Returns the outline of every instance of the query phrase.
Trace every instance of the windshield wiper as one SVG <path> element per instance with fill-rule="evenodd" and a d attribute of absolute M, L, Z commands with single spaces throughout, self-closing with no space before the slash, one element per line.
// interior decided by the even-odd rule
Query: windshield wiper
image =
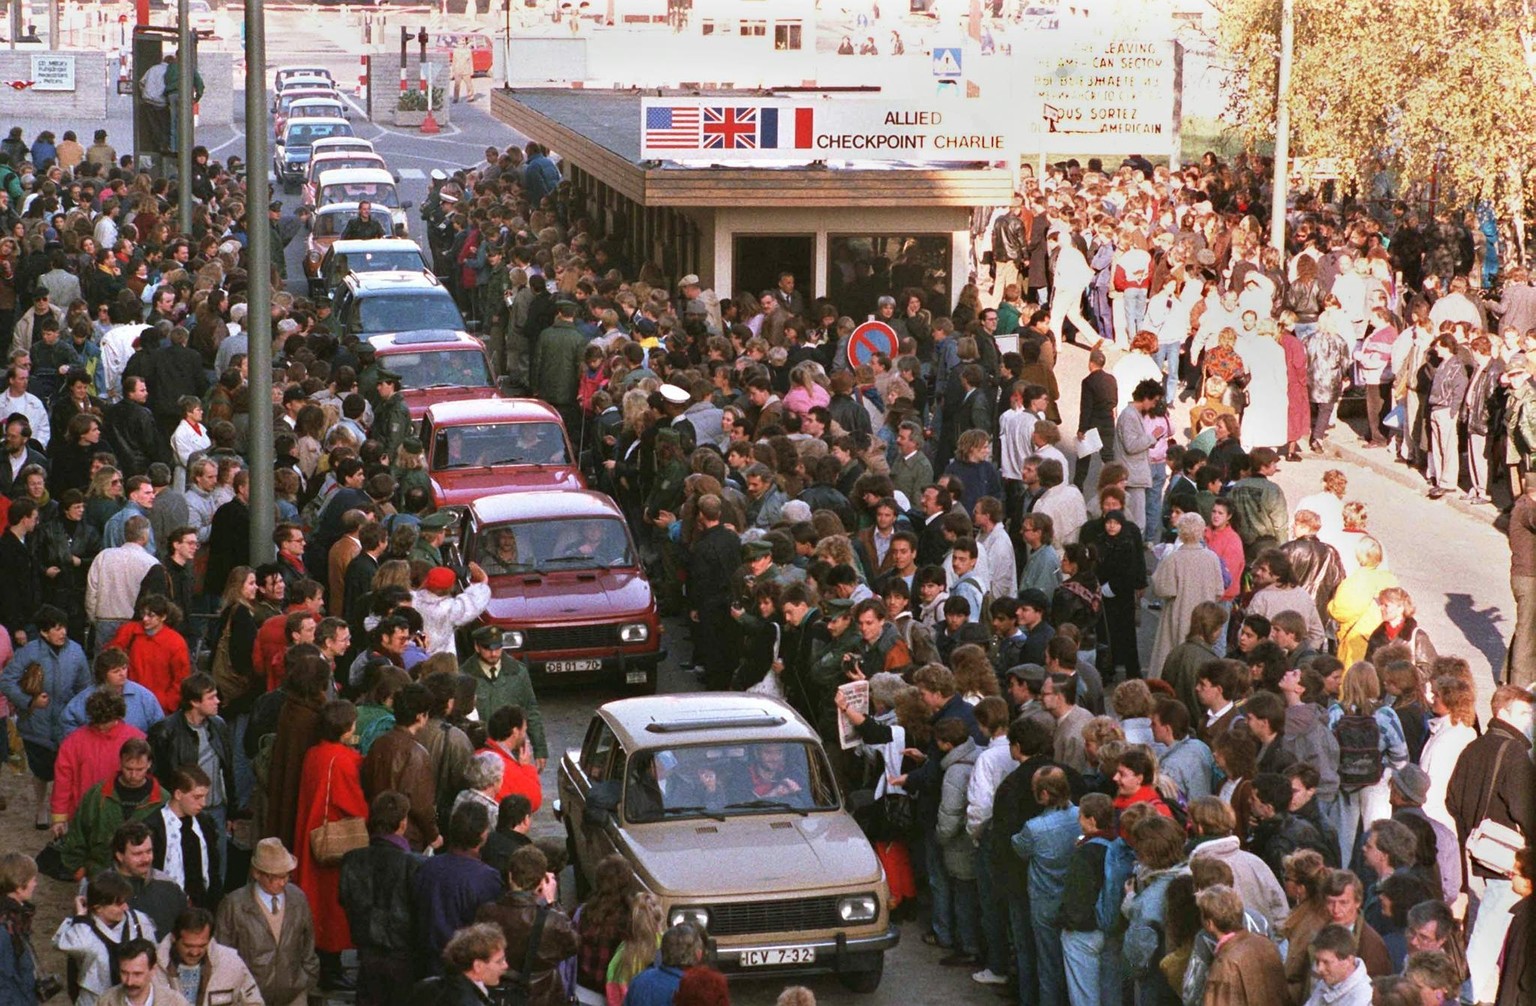
<path fill-rule="evenodd" d="M 664 808 L 664 816 L 687 814 L 698 814 L 722 822 L 726 820 L 725 816 L 717 811 L 711 811 L 700 805 L 691 805 L 687 806 L 669 806 Z"/>
<path fill-rule="evenodd" d="M 543 467 L 545 463 L 518 457 L 506 458 L 488 463 L 493 466 L 498 465 L 525 465 Z"/>
<path fill-rule="evenodd" d="M 603 568 L 603 564 L 590 556 L 569 555 L 553 557 L 537 562 L 537 568 L 542 570 L 555 564 L 573 563 L 598 568 Z"/>
<path fill-rule="evenodd" d="M 469 468 L 486 468 L 490 466 L 477 462 L 468 461 L 457 461 L 445 463 L 433 470 L 453 470 Z"/>
<path fill-rule="evenodd" d="M 727 810 L 736 809 L 780 809 L 796 813 L 803 817 L 808 815 L 809 809 L 794 806 L 787 802 L 782 800 L 763 798 L 759 798 L 748 801 L 737 802 L 725 805 Z"/>

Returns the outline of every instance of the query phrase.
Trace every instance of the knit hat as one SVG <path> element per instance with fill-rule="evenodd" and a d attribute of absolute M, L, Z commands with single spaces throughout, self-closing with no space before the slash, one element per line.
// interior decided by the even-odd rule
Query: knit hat
<path fill-rule="evenodd" d="M 456 574 L 450 568 L 439 566 L 431 569 L 424 580 L 423 585 L 425 589 L 435 592 L 444 592 L 451 591 L 456 584 L 457 580 Z"/>

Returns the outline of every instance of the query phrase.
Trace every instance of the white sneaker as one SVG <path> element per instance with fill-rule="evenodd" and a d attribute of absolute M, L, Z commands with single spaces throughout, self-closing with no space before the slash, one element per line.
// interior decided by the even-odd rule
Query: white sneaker
<path fill-rule="evenodd" d="M 1007 977 L 1003 975 L 999 975 L 993 972 L 989 968 L 972 974 L 971 979 L 979 984 L 988 985 L 1006 985 L 1008 981 Z"/>

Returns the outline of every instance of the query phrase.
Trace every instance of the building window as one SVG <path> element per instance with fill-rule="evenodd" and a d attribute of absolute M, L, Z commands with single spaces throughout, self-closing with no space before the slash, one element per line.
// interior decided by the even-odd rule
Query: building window
<path fill-rule="evenodd" d="M 716 34 L 716 23 L 711 19 L 705 19 L 701 21 L 701 33 L 705 36 L 710 36 Z"/>
<path fill-rule="evenodd" d="M 766 21 L 760 20 L 745 20 L 739 22 L 739 34 L 743 37 L 766 37 L 767 31 L 767 25 Z"/>
<path fill-rule="evenodd" d="M 951 237 L 942 234 L 892 235 L 835 235 L 829 235 L 828 294 L 843 314 L 860 322 L 874 314 L 878 296 L 888 293 L 898 296 L 898 317 L 906 312 L 901 292 L 910 289 L 919 291 L 925 308 L 935 316 L 948 315 L 952 304 Z"/>
<path fill-rule="evenodd" d="M 793 22 L 779 22 L 775 24 L 775 49 L 781 51 L 797 51 L 801 49 L 802 37 L 802 26 L 799 21 Z"/>

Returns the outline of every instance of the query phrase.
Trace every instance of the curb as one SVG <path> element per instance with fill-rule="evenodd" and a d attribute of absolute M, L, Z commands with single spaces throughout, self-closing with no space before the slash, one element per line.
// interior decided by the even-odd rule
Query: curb
<path fill-rule="evenodd" d="M 1390 448 L 1371 450 L 1354 443 L 1342 444 L 1331 440 L 1324 443 L 1323 458 L 1345 461 L 1358 465 L 1414 491 L 1420 498 L 1429 499 L 1425 496 L 1426 482 L 1417 469 L 1396 462 Z M 1477 506 L 1458 499 L 1455 495 L 1447 495 L 1437 502 L 1491 526 L 1499 514 L 1497 506 Z M 1343 424 L 1347 428 L 1349 424 L 1336 421 L 1336 427 Z"/>

